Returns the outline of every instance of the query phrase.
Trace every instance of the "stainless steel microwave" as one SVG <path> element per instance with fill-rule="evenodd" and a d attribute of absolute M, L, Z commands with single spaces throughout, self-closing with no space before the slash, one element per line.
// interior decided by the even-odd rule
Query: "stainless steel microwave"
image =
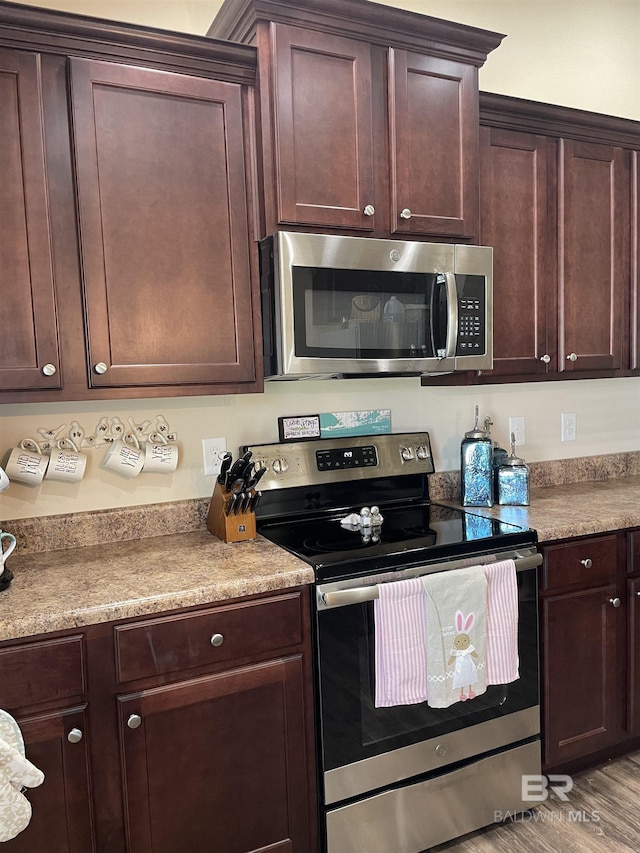
<path fill-rule="evenodd" d="M 491 368 L 493 359 L 492 249 L 488 247 L 286 232 L 279 232 L 260 243 L 261 287 L 265 368 L 265 378 L 280 379 L 431 374 Z"/>

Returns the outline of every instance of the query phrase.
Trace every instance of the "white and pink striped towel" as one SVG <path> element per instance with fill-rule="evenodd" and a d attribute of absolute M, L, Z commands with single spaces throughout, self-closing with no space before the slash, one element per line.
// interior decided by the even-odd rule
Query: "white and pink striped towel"
<path fill-rule="evenodd" d="M 427 698 L 427 672 L 425 626 L 426 620 L 426 597 L 421 579 L 411 579 L 379 584 L 379 598 L 374 601 L 375 643 L 375 707 L 423 703 Z"/>
<path fill-rule="evenodd" d="M 483 566 L 484 572 L 487 579 L 487 684 L 505 684 L 519 679 L 518 637 L 518 594 L 515 564 L 512 559 Z"/>

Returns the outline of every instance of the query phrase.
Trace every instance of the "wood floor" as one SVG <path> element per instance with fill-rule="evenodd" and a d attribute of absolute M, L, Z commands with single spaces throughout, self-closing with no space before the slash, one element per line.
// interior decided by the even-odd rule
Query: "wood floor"
<path fill-rule="evenodd" d="M 574 776 L 574 785 L 567 802 L 549 798 L 526 817 L 519 816 L 502 824 L 492 826 L 451 842 L 431 848 L 430 853 L 560 853 L 638 853 L 640 849 L 640 751 Z M 577 819 L 581 814 L 585 820 Z"/>

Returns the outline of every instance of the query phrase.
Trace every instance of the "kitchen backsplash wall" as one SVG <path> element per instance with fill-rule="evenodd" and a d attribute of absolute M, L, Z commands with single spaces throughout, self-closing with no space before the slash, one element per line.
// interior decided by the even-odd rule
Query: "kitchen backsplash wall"
<path fill-rule="evenodd" d="M 0 496 L 0 527 L 3 520 L 44 516 L 211 497 L 215 478 L 203 475 L 202 439 L 226 437 L 227 447 L 235 454 L 241 445 L 279 440 L 277 418 L 282 415 L 373 409 L 391 409 L 392 431 L 429 430 L 437 472 L 459 471 L 459 446 L 464 433 L 473 426 L 474 406 L 479 404 L 481 417 L 490 416 L 494 423 L 492 434 L 502 446 L 508 447 L 509 417 L 525 416 L 525 443 L 517 452 L 529 462 L 628 452 L 640 450 L 640 379 L 632 378 L 504 385 L 480 388 L 422 388 L 414 378 L 267 383 L 265 394 L 254 395 L 126 401 L 117 405 L 106 402 L 66 404 L 13 404 L 0 407 L 0 459 L 23 438 L 33 436 L 39 427 L 55 429 L 76 419 L 84 428 L 94 427 L 102 417 L 117 417 L 126 424 L 129 416 L 138 424 L 162 414 L 176 435 L 181 457 L 175 473 L 143 473 L 131 480 L 101 468 L 106 446 L 86 450 L 89 460 L 84 478 L 78 484 L 45 480 L 41 486 L 33 488 L 13 483 Z M 561 412 L 577 414 L 577 441 L 561 443 Z"/>

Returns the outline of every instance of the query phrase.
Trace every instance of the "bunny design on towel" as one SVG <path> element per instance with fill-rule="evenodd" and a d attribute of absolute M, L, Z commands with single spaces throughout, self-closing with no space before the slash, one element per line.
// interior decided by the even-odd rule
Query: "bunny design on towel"
<path fill-rule="evenodd" d="M 475 614 L 472 612 L 465 617 L 459 609 L 455 615 L 455 622 L 457 632 L 448 662 L 448 666 L 455 662 L 453 678 L 453 688 L 461 688 L 460 701 L 464 701 L 475 698 L 476 694 L 472 688 L 478 681 L 478 673 L 474 659 L 478 659 L 478 654 L 471 642 L 468 632 L 472 629 L 475 621 Z"/>
<path fill-rule="evenodd" d="M 17 723 L 6 711 L 0 711 L 0 842 L 9 841 L 25 829 L 30 821 L 32 813 L 31 805 L 22 792 L 26 788 L 38 787 L 44 780 L 44 774 L 25 757 L 24 743 Z"/>
<path fill-rule="evenodd" d="M 475 566 L 423 576 L 422 581 L 426 594 L 427 694 L 427 704 L 433 708 L 446 708 L 455 703 L 470 700 L 486 692 L 487 600 L 487 580 L 480 566 Z"/>

